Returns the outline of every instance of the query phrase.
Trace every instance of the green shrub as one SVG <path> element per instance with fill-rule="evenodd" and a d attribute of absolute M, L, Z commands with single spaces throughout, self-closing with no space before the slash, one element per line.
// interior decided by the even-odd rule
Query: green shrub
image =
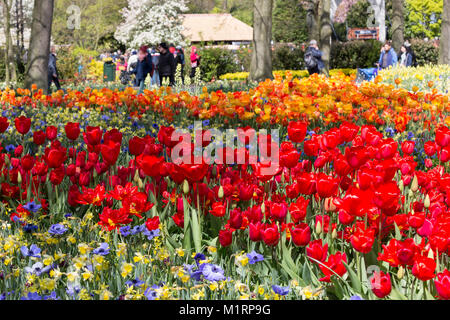
<path fill-rule="evenodd" d="M 353 69 L 360 68 L 369 68 L 374 67 L 374 65 L 379 59 L 381 48 L 381 43 L 376 40 L 356 40 L 343 43 L 341 42 L 333 42 L 331 50 L 330 68 L 335 69 L 349 68 Z"/>
<path fill-rule="evenodd" d="M 416 39 L 414 39 L 409 42 L 411 42 L 411 46 L 416 56 L 416 60 L 419 66 L 422 66 L 428 64 L 437 64 L 439 55 L 439 48 L 435 47 L 431 41 L 427 41 Z"/>
<path fill-rule="evenodd" d="M 304 64 L 304 51 L 299 47 L 293 47 L 286 45 L 280 45 L 275 48 L 272 55 L 273 70 L 300 70 L 305 69 Z"/>
<path fill-rule="evenodd" d="M 200 63 L 200 69 L 202 74 L 202 78 L 206 81 L 210 81 L 214 78 L 218 80 L 221 75 L 228 73 L 231 73 L 239 71 L 242 71 L 242 67 L 239 64 L 235 53 L 229 50 L 221 48 L 202 48 L 198 51 L 201 58 Z"/>

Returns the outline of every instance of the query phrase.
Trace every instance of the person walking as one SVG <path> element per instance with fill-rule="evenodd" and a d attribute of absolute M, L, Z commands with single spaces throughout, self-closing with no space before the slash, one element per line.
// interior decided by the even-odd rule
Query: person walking
<path fill-rule="evenodd" d="M 151 59 L 151 57 L 149 57 L 148 48 L 147 46 L 142 46 L 139 51 L 138 56 L 138 60 L 136 68 L 134 72 L 136 75 L 136 84 L 139 88 L 139 90 L 138 94 L 142 93 L 145 87 L 145 80 L 148 74 L 153 75 L 153 69 L 154 71 L 153 65 Z"/>
<path fill-rule="evenodd" d="M 379 60 L 377 66 L 382 69 L 385 69 L 394 66 L 398 63 L 398 58 L 396 53 L 394 49 L 392 48 L 391 41 L 387 41 L 382 48 Z"/>
<path fill-rule="evenodd" d="M 158 68 L 160 80 L 160 84 L 163 85 L 165 79 L 169 79 L 169 86 L 174 86 L 174 79 L 176 64 L 173 54 L 169 52 L 169 49 L 166 43 L 159 43 L 158 50 L 160 53 Z"/>
<path fill-rule="evenodd" d="M 184 52 L 181 46 L 177 46 L 176 49 L 176 61 L 177 69 L 179 64 L 181 67 L 181 78 L 183 86 L 184 84 L 184 75 L 185 57 Z"/>
<path fill-rule="evenodd" d="M 319 50 L 317 43 L 315 39 L 311 40 L 308 47 L 305 52 L 304 59 L 305 65 L 310 75 L 315 74 L 319 74 L 324 68 L 324 64 L 322 58 L 323 53 Z"/>
<path fill-rule="evenodd" d="M 196 72 L 197 68 L 199 67 L 200 61 L 200 57 L 197 53 L 197 48 L 194 46 L 192 46 L 191 49 L 191 53 L 190 57 L 191 63 L 191 71 L 190 75 L 191 79 L 194 79 Z"/>
<path fill-rule="evenodd" d="M 61 88 L 58 77 L 58 73 L 56 65 L 56 59 L 57 61 L 56 54 L 56 48 L 52 45 L 50 52 L 48 64 L 48 89 L 50 93 L 51 91 L 51 85 L 53 81 L 58 89 L 56 90 L 60 90 Z"/>

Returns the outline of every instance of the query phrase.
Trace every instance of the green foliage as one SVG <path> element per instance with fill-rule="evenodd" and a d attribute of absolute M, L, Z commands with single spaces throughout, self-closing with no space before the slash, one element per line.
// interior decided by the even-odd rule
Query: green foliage
<path fill-rule="evenodd" d="M 273 52 L 272 61 L 274 70 L 300 70 L 304 69 L 304 52 L 301 48 L 297 47 L 291 47 L 287 45 L 283 45 L 281 46 L 277 46 Z"/>
<path fill-rule="evenodd" d="M 406 0 L 405 21 L 405 35 L 409 38 L 422 38 L 426 37 L 431 38 L 439 37 L 441 26 L 441 17 L 443 10 L 443 0 Z"/>
<path fill-rule="evenodd" d="M 411 46 L 416 56 L 416 60 L 419 66 L 422 66 L 428 64 L 438 64 L 439 50 L 432 42 L 416 39 L 411 41 Z"/>
<path fill-rule="evenodd" d="M 366 28 L 367 26 L 368 14 L 368 10 L 370 6 L 370 3 L 366 0 L 360 0 L 350 8 L 349 12 L 348 12 L 346 21 L 349 28 Z"/>
<path fill-rule="evenodd" d="M 356 40 L 343 43 L 341 42 L 333 42 L 331 50 L 331 59 L 330 66 L 332 69 L 347 68 L 367 68 L 374 67 L 374 64 L 378 61 L 382 44 L 376 40 Z"/>
<path fill-rule="evenodd" d="M 114 32 L 121 21 L 121 17 L 120 10 L 127 6 L 127 0 L 79 0 L 75 2 L 72 0 L 57 0 L 55 4 L 52 29 L 52 39 L 57 44 L 74 45 L 96 50 L 102 47 L 107 48 L 112 45 L 117 46 L 112 41 Z M 67 24 L 74 12 L 67 9 L 72 5 L 77 5 L 80 9 L 81 16 L 79 29 L 69 29 Z"/>
<path fill-rule="evenodd" d="M 60 79 L 66 80 L 70 80 L 75 78 L 75 73 L 77 72 L 79 63 L 79 59 L 73 52 L 70 47 L 61 47 L 57 52 L 57 67 Z"/>
<path fill-rule="evenodd" d="M 236 54 L 229 50 L 224 49 L 220 48 L 203 48 L 199 50 L 199 54 L 201 57 L 200 64 L 200 68 L 204 81 L 210 81 L 214 78 L 217 79 L 223 74 L 241 71 L 242 67 L 237 59 Z"/>
<path fill-rule="evenodd" d="M 273 39 L 278 42 L 289 42 L 300 43 L 308 40 L 308 32 L 306 24 L 306 12 L 297 0 L 276 0 L 273 12 L 272 31 Z"/>

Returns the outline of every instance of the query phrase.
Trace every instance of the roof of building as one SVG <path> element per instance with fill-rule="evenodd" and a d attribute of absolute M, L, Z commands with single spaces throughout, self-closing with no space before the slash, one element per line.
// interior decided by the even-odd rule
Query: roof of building
<path fill-rule="evenodd" d="M 245 23 L 235 18 L 230 14 L 182 14 L 184 31 L 183 29 L 182 33 L 184 37 L 192 42 L 210 42 L 233 41 L 237 42 L 244 41 L 253 41 L 253 28 Z"/>

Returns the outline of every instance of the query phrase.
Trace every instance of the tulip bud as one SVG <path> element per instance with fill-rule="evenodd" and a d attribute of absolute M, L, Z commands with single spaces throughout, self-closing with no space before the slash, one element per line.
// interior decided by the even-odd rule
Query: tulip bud
<path fill-rule="evenodd" d="M 185 179 L 183 183 L 183 193 L 185 194 L 189 193 L 189 184 L 187 180 Z"/>
<path fill-rule="evenodd" d="M 133 180 L 135 183 L 138 183 L 138 179 L 140 178 L 139 175 L 139 170 L 136 170 L 134 175 Z"/>
<path fill-rule="evenodd" d="M 430 206 L 430 198 L 428 194 L 427 194 L 424 201 L 424 206 L 425 208 L 429 208 Z"/>
<path fill-rule="evenodd" d="M 265 211 L 265 203 L 262 203 L 261 207 L 261 211 L 264 215 Z"/>
<path fill-rule="evenodd" d="M 338 235 L 337 232 L 336 227 L 334 230 L 333 228 L 332 235 L 332 239 L 336 239 Z"/>
<path fill-rule="evenodd" d="M 142 189 L 144 186 L 144 184 L 141 178 L 139 176 L 137 183 L 139 188 Z"/>
<path fill-rule="evenodd" d="M 321 222 L 319 222 L 321 221 L 317 222 L 315 230 L 317 234 L 321 234 L 322 230 Z"/>
<path fill-rule="evenodd" d="M 403 180 L 400 180 L 399 185 L 398 186 L 401 192 L 403 193 L 404 189 L 404 185 Z"/>
<path fill-rule="evenodd" d="M 409 197 L 413 197 L 414 195 L 413 189 L 412 191 L 411 188 L 408 192 Z"/>
<path fill-rule="evenodd" d="M 410 190 L 413 190 L 411 191 L 416 192 L 418 189 L 418 179 L 416 175 L 414 175 L 413 181 L 412 181 Z"/>
<path fill-rule="evenodd" d="M 434 259 L 434 254 L 432 250 L 430 249 L 428 253 L 428 258 Z"/>
<path fill-rule="evenodd" d="M 218 195 L 219 199 L 222 199 L 224 196 L 224 191 L 222 186 L 220 186 L 218 191 Z"/>
<path fill-rule="evenodd" d="M 403 267 L 401 266 L 400 266 L 397 273 L 397 277 L 399 280 L 402 279 L 405 273 L 405 271 Z"/>
<path fill-rule="evenodd" d="M 284 184 L 285 182 L 285 176 L 283 171 L 283 174 L 281 176 L 281 184 Z"/>
<path fill-rule="evenodd" d="M 18 172 L 18 176 L 17 180 L 20 185 L 22 182 L 22 177 L 20 171 Z"/>

